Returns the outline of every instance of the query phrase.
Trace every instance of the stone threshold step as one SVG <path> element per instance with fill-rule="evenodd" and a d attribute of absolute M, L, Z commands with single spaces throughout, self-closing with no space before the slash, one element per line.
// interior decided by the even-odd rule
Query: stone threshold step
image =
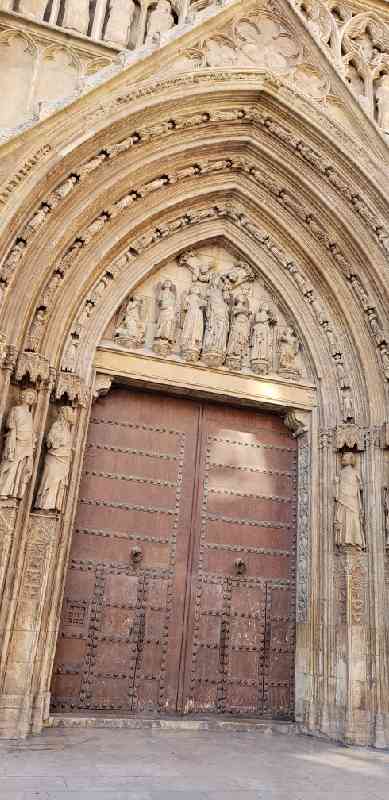
<path fill-rule="evenodd" d="M 239 719 L 235 718 L 199 717 L 194 718 L 178 717 L 160 717 L 134 716 L 121 717 L 112 715 L 51 714 L 47 727 L 76 728 L 106 728 L 151 729 L 178 731 L 182 730 L 195 731 L 208 731 L 227 730 L 245 732 L 254 731 L 268 734 L 273 733 L 291 734 L 296 733 L 296 726 L 294 722 L 247 718 Z"/>

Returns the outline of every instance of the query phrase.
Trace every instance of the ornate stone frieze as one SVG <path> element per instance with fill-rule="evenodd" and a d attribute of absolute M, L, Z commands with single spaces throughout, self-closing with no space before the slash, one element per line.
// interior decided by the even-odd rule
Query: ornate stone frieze
<path fill-rule="evenodd" d="M 146 353 L 153 351 L 159 355 L 172 357 L 217 368 L 266 374 L 277 373 L 290 380 L 298 380 L 304 372 L 301 356 L 302 346 L 292 326 L 285 323 L 285 319 L 268 293 L 262 289 L 250 265 L 236 259 L 220 246 L 210 246 L 184 252 L 173 262 L 160 270 L 156 284 L 154 276 L 139 287 L 139 294 L 131 296 L 126 302 L 113 331 L 113 340 L 120 346 Z"/>
<path fill-rule="evenodd" d="M 311 521 L 310 517 L 311 495 L 311 451 L 309 437 L 305 427 L 296 418 L 293 411 L 289 411 L 287 417 L 292 424 L 293 435 L 298 436 L 299 443 L 298 456 L 298 499 L 297 522 L 297 565 L 296 588 L 296 618 L 298 623 L 307 623 L 309 580 L 310 544 Z"/>
<path fill-rule="evenodd" d="M 345 424 L 337 427 L 336 430 L 336 450 L 349 449 L 355 449 L 362 452 L 365 448 L 365 430 L 354 424 Z"/>

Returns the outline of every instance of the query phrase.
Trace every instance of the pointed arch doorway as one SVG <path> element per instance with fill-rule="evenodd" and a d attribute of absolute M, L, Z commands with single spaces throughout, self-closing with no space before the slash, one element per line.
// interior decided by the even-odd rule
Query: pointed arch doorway
<path fill-rule="evenodd" d="M 138 712 L 173 713 L 222 713 L 292 718 L 294 710 L 295 585 L 297 443 L 276 413 L 119 387 L 93 404 L 62 614 L 52 686 L 52 710 L 59 712 L 111 712 L 121 716 Z"/>

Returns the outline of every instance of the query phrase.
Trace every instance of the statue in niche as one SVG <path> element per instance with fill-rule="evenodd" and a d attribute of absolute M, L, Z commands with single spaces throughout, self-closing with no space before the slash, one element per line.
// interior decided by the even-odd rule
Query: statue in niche
<path fill-rule="evenodd" d="M 73 373 L 75 372 L 78 354 L 79 342 L 78 336 L 71 336 L 62 359 L 61 368 L 63 371 Z"/>
<path fill-rule="evenodd" d="M 190 362 L 195 362 L 199 360 L 202 347 L 204 332 L 204 309 L 206 302 L 201 287 L 198 283 L 194 283 L 190 288 L 184 300 L 183 309 L 185 316 L 182 329 L 181 342 L 181 351 L 184 358 Z"/>
<path fill-rule="evenodd" d="M 249 353 L 248 355 L 250 333 L 251 315 L 248 298 L 242 293 L 234 296 L 231 312 L 231 323 L 230 332 L 228 340 L 226 364 L 230 369 L 239 369 L 243 367 L 247 367 L 249 362 Z"/>
<path fill-rule="evenodd" d="M 43 19 L 48 2 L 48 0 L 19 0 L 19 13 L 34 18 L 38 20 L 43 20 Z"/>
<path fill-rule="evenodd" d="M 365 549 L 365 539 L 363 527 L 363 507 L 361 481 L 356 466 L 356 455 L 349 451 L 342 454 L 340 475 L 336 480 L 335 511 L 335 519 L 334 523 L 336 544 L 338 547 L 349 546 Z"/>
<path fill-rule="evenodd" d="M 34 508 L 51 511 L 61 511 L 67 486 L 72 454 L 72 428 L 74 421 L 74 411 L 70 406 L 60 408 L 58 418 L 51 427 L 46 438 L 47 450 L 43 473 Z"/>
<path fill-rule="evenodd" d="M 157 5 L 151 13 L 148 22 L 147 29 L 146 44 L 150 46 L 163 34 L 169 31 L 174 26 L 175 22 L 172 12 L 169 0 L 158 0 Z"/>
<path fill-rule="evenodd" d="M 160 286 L 157 295 L 157 304 L 158 312 L 156 330 L 153 346 L 153 350 L 161 355 L 166 355 L 171 349 L 176 337 L 177 313 L 176 288 L 170 279 L 165 279 Z"/>
<path fill-rule="evenodd" d="M 347 421 L 351 421 L 355 419 L 355 414 L 352 394 L 349 387 L 345 387 L 342 391 L 342 408 L 343 420 L 347 422 Z"/>
<path fill-rule="evenodd" d="M 251 347 L 250 354 L 251 366 L 254 372 L 261 374 L 269 372 L 269 368 L 271 356 L 271 325 L 275 325 L 275 320 L 272 316 L 268 307 L 264 305 L 260 305 L 254 316 L 251 333 Z"/>
<path fill-rule="evenodd" d="M 90 18 L 90 9 L 89 0 L 66 0 L 64 16 L 62 26 L 71 29 L 85 35 L 88 33 Z"/>
<path fill-rule="evenodd" d="M 0 497 L 22 499 L 25 493 L 27 485 L 32 475 L 33 469 L 33 457 L 35 441 L 33 429 L 33 418 L 32 409 L 37 400 L 36 392 L 31 389 L 26 389 L 21 394 L 20 404 L 13 407 L 8 417 L 6 425 L 6 438 L 0 470 Z"/>
<path fill-rule="evenodd" d="M 376 97 L 378 112 L 377 123 L 382 130 L 389 132 L 389 74 L 384 74 L 377 85 Z"/>
<path fill-rule="evenodd" d="M 37 309 L 29 333 L 25 350 L 33 352 L 39 352 L 39 348 L 43 333 L 45 328 L 46 322 L 46 309 L 41 307 Z"/>
<path fill-rule="evenodd" d="M 225 361 L 229 328 L 229 292 L 226 290 L 223 278 L 219 273 L 212 273 L 207 295 L 206 316 L 206 325 L 202 357 L 205 363 L 213 367 L 221 366 Z"/>
<path fill-rule="evenodd" d="M 123 318 L 120 324 L 116 329 L 114 333 L 114 338 L 117 343 L 124 347 L 131 348 L 136 348 L 142 346 L 145 341 L 145 325 L 142 319 L 142 299 L 137 297 L 131 297 L 128 301 Z"/>
<path fill-rule="evenodd" d="M 278 340 L 279 354 L 279 371 L 296 375 L 300 373 L 296 362 L 299 351 L 299 342 L 293 329 L 289 325 L 281 333 Z"/>
<path fill-rule="evenodd" d="M 127 47 L 129 39 L 130 32 L 135 10 L 135 5 L 134 0 L 110 0 L 109 16 L 104 36 L 104 40 L 116 45 Z"/>

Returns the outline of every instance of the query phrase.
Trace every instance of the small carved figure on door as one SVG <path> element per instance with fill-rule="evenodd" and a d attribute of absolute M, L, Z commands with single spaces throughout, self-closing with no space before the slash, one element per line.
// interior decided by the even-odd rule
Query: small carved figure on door
<path fill-rule="evenodd" d="M 365 542 L 363 512 L 362 487 L 356 464 L 356 457 L 353 452 L 347 451 L 342 454 L 340 475 L 336 480 L 335 507 L 335 519 L 334 524 L 336 546 L 341 547 L 347 546 L 365 549 Z"/>

